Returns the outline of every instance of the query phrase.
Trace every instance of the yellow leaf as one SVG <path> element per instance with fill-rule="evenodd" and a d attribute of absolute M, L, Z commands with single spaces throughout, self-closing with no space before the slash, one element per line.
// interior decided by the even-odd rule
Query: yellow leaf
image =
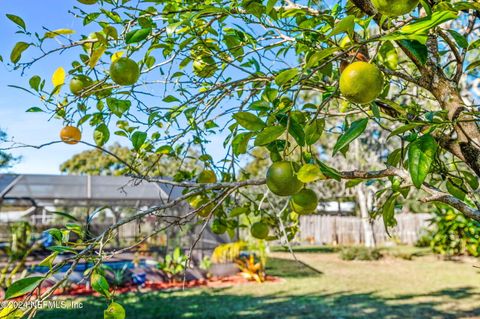
<path fill-rule="evenodd" d="M 90 67 L 91 68 L 93 69 L 102 56 L 106 50 L 106 47 L 104 46 L 100 46 L 99 48 L 94 51 L 91 55 L 88 63 Z"/>
<path fill-rule="evenodd" d="M 52 76 L 52 83 L 54 87 L 57 87 L 64 84 L 65 82 L 65 78 L 66 74 L 64 69 L 62 68 L 64 67 L 60 67 L 56 69 Z"/>
<path fill-rule="evenodd" d="M 53 38 L 59 35 L 66 35 L 75 33 L 75 31 L 70 29 L 56 29 L 58 30 L 49 31 L 45 33 L 44 37 L 47 38 Z"/>
<path fill-rule="evenodd" d="M 122 51 L 117 51 L 119 52 L 115 52 L 111 57 L 111 61 L 112 63 L 116 61 L 118 59 L 123 56 L 124 52 Z"/>
<path fill-rule="evenodd" d="M 5 319 L 18 319 L 22 317 L 23 316 L 23 312 L 19 309 L 17 309 L 11 304 L 8 305 L 0 311 L 0 318 Z"/>

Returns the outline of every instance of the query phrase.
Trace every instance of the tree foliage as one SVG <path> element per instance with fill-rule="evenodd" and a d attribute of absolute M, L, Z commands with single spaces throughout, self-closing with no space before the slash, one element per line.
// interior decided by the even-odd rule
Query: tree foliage
<path fill-rule="evenodd" d="M 10 153 L 5 151 L 0 150 L 0 169 L 6 169 L 10 167 L 21 158 L 17 157 L 16 157 Z M 0 145 L 6 142 L 7 136 L 7 135 L 4 131 L 0 130 Z"/>
<path fill-rule="evenodd" d="M 304 180 L 366 180 L 391 178 L 383 184 L 380 211 L 387 227 L 395 224 L 395 208 L 399 200 L 420 188 L 423 202 L 437 201 L 451 206 L 469 218 L 480 220 L 480 199 L 477 192 L 480 169 L 480 131 L 477 126 L 479 112 L 471 93 L 472 82 L 479 77 L 479 2 L 423 0 L 407 15 L 396 17 L 382 16 L 369 0 L 354 0 L 333 2 L 276 0 L 190 1 L 158 0 L 102 0 L 90 6 L 83 0 L 72 8 L 75 17 L 82 20 L 85 27 L 97 31 L 89 34 L 83 30 L 58 29 L 42 31 L 15 14 L 7 17 L 18 26 L 18 41 L 10 54 L 9 67 L 27 73 L 33 64 L 42 63 L 47 55 L 68 54 L 70 65 L 58 65 L 53 74 L 31 75 L 27 85 L 21 89 L 38 96 L 43 106 L 28 108 L 29 112 L 46 112 L 69 125 L 94 127 L 94 137 L 84 137 L 83 144 L 93 140 L 98 148 L 106 150 L 112 134 L 124 137 L 135 151 L 138 161 L 149 161 L 152 155 L 167 158 L 184 158 L 194 150 L 199 150 L 198 159 L 217 174 L 220 182 L 205 184 L 192 182 L 192 176 L 177 178 L 175 182 L 153 177 L 141 167 L 131 172 L 141 179 L 184 186 L 186 194 L 177 200 L 189 200 L 195 210 L 171 224 L 180 224 L 197 212 L 204 217 L 205 224 L 212 218 L 225 224 L 230 231 L 241 226 L 235 218 L 244 214 L 252 222 L 260 220 L 277 230 L 267 238 L 292 238 L 297 228 L 286 225 L 292 218 L 287 205 L 279 212 L 270 201 L 274 196 L 264 187 L 265 179 L 247 179 L 239 171 L 244 154 L 259 148 L 267 150 L 272 162 L 287 160 L 298 164 Z M 375 138 L 366 133 L 378 130 L 394 141 L 382 153 L 384 168 L 376 169 L 355 167 L 347 171 L 341 170 L 335 163 L 351 156 L 350 145 L 358 138 Z M 342 70 L 355 61 L 369 62 L 381 72 L 381 77 L 339 85 Z M 136 79 L 136 69 L 125 70 L 128 80 L 110 77 L 111 65 L 121 58 L 129 58 L 137 63 L 141 71 L 140 79 L 132 85 L 122 85 Z M 166 203 L 137 214 L 112 226 L 101 236 L 92 240 L 91 247 L 98 245 L 120 224 L 163 211 L 174 203 Z M 359 104 L 350 101 L 365 101 L 356 89 L 370 90 L 364 83 L 383 84 L 380 94 L 369 103 Z M 336 142 L 329 153 L 318 152 L 316 143 L 323 134 Z M 214 160 L 206 150 L 210 141 L 223 150 L 223 158 Z M 88 77 L 80 89 L 69 91 L 67 83 L 74 77 Z M 245 195 L 241 189 L 250 186 L 263 187 L 257 196 Z M 32 59 L 22 57 L 27 50 Z M 217 140 L 224 135 L 223 145 Z"/>
<path fill-rule="evenodd" d="M 198 154 L 193 153 L 186 158 L 180 159 L 159 157 L 152 154 L 144 157 L 140 157 L 128 147 L 123 147 L 118 144 L 114 144 L 107 148 L 108 153 L 100 149 L 89 150 L 76 154 L 60 165 L 60 172 L 77 175 L 104 175 L 121 176 L 132 172 L 132 168 L 142 172 L 147 172 L 152 176 L 164 176 L 171 177 L 177 180 L 191 179 L 197 173 L 202 169 L 197 163 Z"/>

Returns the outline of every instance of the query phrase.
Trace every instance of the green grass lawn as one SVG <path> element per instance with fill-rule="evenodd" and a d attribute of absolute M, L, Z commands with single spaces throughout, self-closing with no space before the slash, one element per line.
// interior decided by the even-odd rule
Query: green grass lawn
<path fill-rule="evenodd" d="M 288 253 L 275 251 L 269 261 L 268 274 L 284 277 L 281 283 L 247 284 L 233 287 L 212 289 L 198 288 L 183 291 L 128 294 L 118 297 L 118 301 L 124 305 L 127 311 L 127 318 L 293 318 L 463 318 L 480 318 L 480 274 L 472 262 L 443 261 L 422 251 L 412 260 L 388 257 L 378 261 L 365 262 L 359 261 L 342 261 L 335 252 L 319 252 L 315 249 L 305 250 L 297 249 L 296 257 L 314 269 L 307 267 L 294 261 Z M 53 310 L 40 312 L 37 318 L 103 318 L 103 309 L 107 306 L 101 298 L 83 298 L 84 308 L 80 310 Z"/>

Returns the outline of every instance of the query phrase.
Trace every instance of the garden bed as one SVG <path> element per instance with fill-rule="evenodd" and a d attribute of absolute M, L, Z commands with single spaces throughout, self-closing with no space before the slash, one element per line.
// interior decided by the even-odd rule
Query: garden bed
<path fill-rule="evenodd" d="M 147 282 L 141 286 L 130 284 L 120 287 L 114 289 L 115 294 L 122 294 L 130 292 L 145 292 L 163 290 L 177 290 L 185 288 L 204 287 L 227 287 L 246 284 L 256 283 L 257 282 L 248 280 L 240 275 L 231 275 L 233 276 L 219 277 L 213 277 L 209 279 L 200 279 L 190 280 L 185 282 L 181 281 L 167 282 Z M 60 288 L 54 291 L 53 295 L 59 296 L 63 295 L 68 296 L 82 296 L 91 295 L 98 296 L 100 295 L 88 286 L 81 284 L 73 284 L 68 288 Z M 283 278 L 271 276 L 266 276 L 265 282 L 282 282 Z M 49 288 L 42 288 L 42 292 L 46 291 Z"/>

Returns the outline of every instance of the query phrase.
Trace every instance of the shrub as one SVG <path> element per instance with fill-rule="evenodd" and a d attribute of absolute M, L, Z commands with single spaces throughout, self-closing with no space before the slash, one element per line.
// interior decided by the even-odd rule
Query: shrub
<path fill-rule="evenodd" d="M 421 236 L 415 244 L 415 247 L 422 248 L 430 247 L 432 239 L 432 238 L 430 234 L 425 234 Z"/>
<path fill-rule="evenodd" d="M 430 246 L 435 253 L 447 256 L 469 255 L 477 257 L 480 256 L 480 222 L 469 219 L 460 213 L 453 209 L 445 206 L 438 206 L 435 212 L 436 216 L 432 220 L 436 227 L 433 231 L 430 232 L 431 238 Z"/>
<path fill-rule="evenodd" d="M 342 260 L 348 260 L 346 261 L 356 260 L 369 261 L 374 260 L 378 260 L 383 257 L 382 256 L 382 255 L 378 249 L 363 247 L 346 247 L 348 248 L 343 248 L 340 252 L 340 256 Z"/>
<path fill-rule="evenodd" d="M 174 249 L 172 254 L 166 255 L 164 261 L 158 264 L 158 268 L 166 274 L 170 281 L 176 280 L 179 275 L 182 274 L 185 269 L 186 263 L 188 257 L 182 253 L 181 249 L 178 247 Z"/>

